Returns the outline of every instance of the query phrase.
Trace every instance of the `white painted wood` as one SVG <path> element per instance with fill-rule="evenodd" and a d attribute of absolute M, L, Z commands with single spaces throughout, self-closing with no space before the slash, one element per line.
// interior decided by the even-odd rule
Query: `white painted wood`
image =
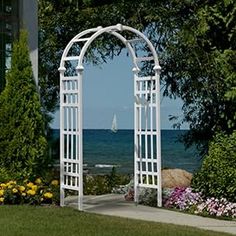
<path fill-rule="evenodd" d="M 69 57 L 65 57 L 64 60 L 64 61 L 68 61 L 79 60 L 79 56 L 67 56 Z"/>
<path fill-rule="evenodd" d="M 83 123 L 82 119 L 83 117 L 82 112 L 83 106 L 82 97 L 83 99 L 82 90 L 82 84 L 83 74 L 83 70 L 79 70 L 78 72 L 79 78 L 78 82 L 79 90 L 79 95 L 78 100 L 79 98 L 79 102 L 78 113 L 79 111 L 78 118 L 78 128 L 79 134 L 78 139 L 79 139 L 78 143 L 79 147 L 78 146 L 79 158 L 79 164 L 78 177 L 79 179 L 78 184 L 79 188 L 78 199 L 78 208 L 79 210 L 83 210 Z"/>
<path fill-rule="evenodd" d="M 154 60 L 154 57 L 137 57 L 136 60 L 137 62 L 144 61 L 149 61 Z"/>
<path fill-rule="evenodd" d="M 156 90 L 153 85 L 159 83 L 157 74 L 154 76 L 150 76 L 142 77 L 134 76 L 134 95 L 136 99 L 135 106 L 135 152 L 135 175 L 134 188 L 137 193 L 139 188 L 149 188 L 156 189 L 158 193 L 157 204 L 159 206 L 161 206 L 161 175 L 160 136 L 160 118 L 158 114 L 160 103 L 159 99 L 154 100 L 152 94 L 157 92 L 159 88 Z M 138 202 L 138 197 L 139 196 L 135 195 L 135 201 Z M 157 167 L 157 171 L 154 170 L 154 165 L 158 166 Z M 155 125 L 156 129 L 152 128 L 155 121 Z M 156 140 L 156 145 L 154 145 L 154 140 Z M 141 102 L 145 100 L 147 102 Z"/>
<path fill-rule="evenodd" d="M 77 39 L 73 39 L 74 44 L 75 43 L 78 42 L 82 42 L 87 41 L 91 38 L 81 38 Z"/>
<path fill-rule="evenodd" d="M 157 205 L 161 207 L 161 169 L 160 122 L 160 83 L 159 79 L 160 67 L 156 51 L 152 44 L 144 34 L 137 30 L 130 27 L 117 24 L 117 25 L 106 27 L 99 27 L 86 30 L 78 34 L 69 42 L 64 51 L 61 60 L 59 69 L 60 73 L 60 204 L 64 207 L 65 190 L 75 190 L 78 194 L 78 209 L 83 210 L 83 124 L 82 115 L 83 106 L 82 95 L 83 69 L 84 71 L 83 63 L 84 57 L 88 48 L 95 39 L 104 33 L 109 33 L 122 41 L 129 51 L 134 66 L 132 70 L 134 74 L 134 94 L 135 98 L 134 107 L 134 178 L 135 202 L 138 203 L 138 188 L 152 188 L 158 190 Z M 154 63 L 153 72 L 144 77 L 138 76 L 141 71 L 138 63 L 145 61 Z M 135 43 L 143 44 L 150 51 L 145 55 L 138 58 Z M 72 65 L 76 71 L 76 75 L 72 75 L 66 70 L 65 63 L 68 61 L 73 61 Z M 68 55 L 71 48 L 75 44 L 81 47 L 78 55 Z M 133 39 L 126 39 L 126 34 L 122 33 L 127 31 L 133 35 Z"/>

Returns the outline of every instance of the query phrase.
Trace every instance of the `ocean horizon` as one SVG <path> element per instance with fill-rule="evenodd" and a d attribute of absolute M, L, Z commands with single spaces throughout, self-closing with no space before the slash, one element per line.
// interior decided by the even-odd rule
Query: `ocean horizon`
<path fill-rule="evenodd" d="M 134 130 L 128 129 L 122 129 L 115 133 L 108 129 L 83 129 L 83 150 L 84 166 L 90 174 L 100 174 L 109 173 L 114 165 L 118 173 L 125 174 L 133 174 L 134 159 L 133 155 L 134 145 Z M 201 163 L 201 159 L 196 153 L 196 149 L 193 147 L 186 150 L 184 144 L 178 141 L 178 137 L 184 134 L 188 130 L 161 130 L 161 146 L 162 168 L 178 168 L 186 170 L 192 173 L 199 169 Z M 53 129 L 51 135 L 51 141 L 53 158 L 59 161 L 59 145 L 60 129 Z"/>

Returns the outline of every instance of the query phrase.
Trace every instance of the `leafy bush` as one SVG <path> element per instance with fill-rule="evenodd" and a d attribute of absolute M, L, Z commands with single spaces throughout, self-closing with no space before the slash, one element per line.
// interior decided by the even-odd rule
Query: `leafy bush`
<path fill-rule="evenodd" d="M 215 137 L 214 142 L 211 143 L 208 156 L 206 156 L 204 160 L 201 168 L 199 172 L 194 175 L 192 182 L 192 186 L 196 191 L 201 192 L 206 196 L 219 198 L 225 198 L 232 202 L 236 202 L 236 130 L 229 136 L 223 134 L 219 134 Z"/>
<path fill-rule="evenodd" d="M 17 180 L 21 180 L 25 179 L 22 177 L 29 177 L 31 176 L 28 175 L 32 173 L 27 172 L 27 169 L 19 170 L 21 169 L 17 170 L 16 169 L 11 167 L 11 166 L 6 167 L 5 168 L 4 163 L 0 163 L 0 182 L 6 182 L 12 180 L 12 179 Z M 32 176 L 30 177 L 32 178 Z"/>
<path fill-rule="evenodd" d="M 130 182 L 130 175 L 121 175 L 117 174 L 115 169 L 113 167 L 110 174 L 104 175 L 85 175 L 84 178 L 84 186 L 83 184 L 84 190 L 84 194 L 87 195 L 98 195 L 110 193 L 117 193 L 117 189 L 119 189 L 121 185 L 124 185 Z M 124 193 L 123 191 L 120 193 Z"/>
<path fill-rule="evenodd" d="M 12 179 L 16 179 L 14 177 L 12 178 L 12 176 L 14 173 L 13 171 L 13 173 L 10 171 L 8 171 L 10 170 L 4 167 L 1 167 L 0 170 L 0 182 L 5 182 L 11 179 Z"/>
<path fill-rule="evenodd" d="M 93 175 L 95 176 L 90 175 L 86 175 L 84 178 L 84 194 L 87 195 L 99 195 L 109 193 L 111 192 L 111 188 L 109 186 L 109 182 L 107 176 L 103 175 Z"/>
<path fill-rule="evenodd" d="M 31 64 L 29 57 L 29 51 L 27 45 L 27 35 L 25 31 L 20 32 L 20 38 L 19 42 L 14 43 L 12 57 L 12 66 L 6 76 L 6 87 L 0 95 L 0 169 L 7 169 L 8 173 L 17 173 L 23 177 L 26 177 L 42 175 L 42 171 L 46 170 L 48 166 L 48 159 L 46 155 L 47 145 L 47 141 L 45 137 L 45 125 L 43 115 L 41 109 L 40 99 L 38 94 L 33 75 Z"/>
<path fill-rule="evenodd" d="M 115 167 L 112 167 L 112 169 L 109 176 L 108 177 L 108 185 L 111 190 L 112 188 L 117 186 L 119 180 L 119 176 L 118 175 Z"/>
<path fill-rule="evenodd" d="M 141 188 L 140 192 L 139 193 L 139 203 L 145 205 L 151 206 L 153 207 L 157 207 L 157 191 L 156 189 L 148 188 Z"/>

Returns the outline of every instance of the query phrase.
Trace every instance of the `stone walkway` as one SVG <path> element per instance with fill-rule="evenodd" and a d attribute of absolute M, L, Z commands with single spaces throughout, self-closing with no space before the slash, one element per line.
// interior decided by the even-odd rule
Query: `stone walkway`
<path fill-rule="evenodd" d="M 236 220 L 232 221 L 220 220 L 210 218 L 187 214 L 169 210 L 139 205 L 136 206 L 133 202 L 128 202 L 124 200 L 123 195 L 113 194 L 107 194 L 109 195 L 93 196 L 84 196 L 84 204 L 83 202 L 84 211 L 89 212 L 106 215 L 116 216 L 136 219 L 156 222 L 167 223 L 196 227 L 201 229 L 210 230 L 221 232 L 230 233 L 236 235 Z M 70 197 L 66 199 L 66 204 L 73 207 L 77 208 L 77 197 Z"/>

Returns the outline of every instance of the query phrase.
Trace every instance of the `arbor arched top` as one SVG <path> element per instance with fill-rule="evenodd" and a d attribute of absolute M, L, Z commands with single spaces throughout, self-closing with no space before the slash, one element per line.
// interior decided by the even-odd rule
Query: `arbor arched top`
<path fill-rule="evenodd" d="M 65 61 L 76 61 L 76 64 L 75 68 L 77 72 L 84 70 L 83 63 L 85 54 L 88 48 L 94 40 L 104 33 L 107 33 L 113 35 L 117 38 L 121 40 L 123 44 L 127 47 L 132 59 L 134 67 L 133 70 L 134 72 L 138 71 L 139 73 L 140 69 L 138 64 L 142 62 L 153 61 L 154 66 L 153 69 L 155 72 L 159 73 L 161 69 L 156 51 L 149 39 L 141 32 L 131 27 L 122 25 L 118 24 L 113 26 L 109 26 L 104 28 L 100 26 L 96 28 L 92 28 L 84 31 L 78 34 L 73 38 L 71 40 L 67 45 L 64 51 L 61 59 L 60 66 L 58 70 L 62 73 L 66 72 Z M 136 46 L 134 46 L 138 43 L 144 44 L 147 47 L 149 51 L 147 56 L 138 56 L 138 50 Z M 78 43 L 82 43 L 84 45 L 78 50 L 79 56 L 76 52 L 72 56 L 68 55 L 73 45 Z M 135 37 L 130 39 L 128 39 L 121 34 L 126 31 L 133 33 Z"/>

